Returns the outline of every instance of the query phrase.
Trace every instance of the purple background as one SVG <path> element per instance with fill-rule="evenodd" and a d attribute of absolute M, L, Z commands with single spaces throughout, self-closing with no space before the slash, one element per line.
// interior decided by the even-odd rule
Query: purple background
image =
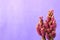
<path fill-rule="evenodd" d="M 59 22 L 60 18 L 60 0 L 0 0 L 0 40 L 41 40 L 41 38 L 36 31 L 36 25 L 39 19 L 38 17 L 41 16 L 45 17 L 44 18 L 45 20 L 49 9 L 54 9 L 54 11 L 55 15 L 54 13 L 57 23 L 57 28 L 56 32 L 57 34 L 55 38 L 55 40 L 60 40 L 60 32 L 59 28 L 60 30 L 59 24 L 60 26 L 60 20 Z"/>

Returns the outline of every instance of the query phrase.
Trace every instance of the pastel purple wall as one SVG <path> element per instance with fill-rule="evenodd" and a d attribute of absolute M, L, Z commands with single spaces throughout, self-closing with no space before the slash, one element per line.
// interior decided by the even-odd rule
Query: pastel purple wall
<path fill-rule="evenodd" d="M 60 26 L 59 28 L 60 22 L 60 0 L 0 0 L 0 40 L 41 40 L 41 37 L 37 34 L 36 29 L 36 25 L 38 21 L 39 18 L 37 17 L 41 16 L 45 17 L 43 18 L 46 19 L 47 13 L 49 9 L 54 9 L 54 11 L 55 15 L 54 13 L 57 23 L 57 28 L 56 32 L 57 34 L 55 38 L 55 40 L 60 40 Z"/>

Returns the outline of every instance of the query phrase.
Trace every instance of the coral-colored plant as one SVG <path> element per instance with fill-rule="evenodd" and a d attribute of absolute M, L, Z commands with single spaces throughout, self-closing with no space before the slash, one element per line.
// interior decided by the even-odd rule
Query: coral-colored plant
<path fill-rule="evenodd" d="M 42 36 L 42 40 L 46 40 L 46 38 L 49 40 L 54 40 L 54 39 L 56 35 L 56 21 L 53 14 L 54 12 L 54 10 L 50 10 L 49 12 L 48 10 L 48 15 L 46 20 L 43 22 L 43 17 L 42 16 L 38 18 L 40 19 L 38 23 L 36 28 L 39 35 Z"/>

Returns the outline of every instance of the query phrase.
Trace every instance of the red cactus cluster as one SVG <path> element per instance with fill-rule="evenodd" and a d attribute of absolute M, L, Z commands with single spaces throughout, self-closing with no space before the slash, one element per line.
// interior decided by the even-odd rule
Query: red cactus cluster
<path fill-rule="evenodd" d="M 53 14 L 54 12 L 55 11 L 52 10 L 48 11 L 48 15 L 46 20 L 44 21 L 43 22 L 43 17 L 42 16 L 38 18 L 40 19 L 38 24 L 36 28 L 38 33 L 38 34 L 42 36 L 43 40 L 46 40 L 46 38 L 49 40 L 53 40 L 55 38 L 56 34 L 56 21 Z"/>

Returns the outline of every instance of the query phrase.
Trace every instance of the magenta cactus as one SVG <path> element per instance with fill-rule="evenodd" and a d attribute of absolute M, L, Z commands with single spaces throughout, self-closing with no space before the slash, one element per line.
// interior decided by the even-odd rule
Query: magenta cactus
<path fill-rule="evenodd" d="M 39 35 L 42 36 L 42 40 L 46 40 L 46 38 L 49 40 L 54 40 L 54 39 L 56 35 L 56 21 L 53 14 L 54 12 L 54 11 L 52 10 L 48 11 L 47 21 L 46 19 L 43 23 L 43 17 L 42 16 L 38 18 L 40 19 L 38 25 L 37 23 L 37 27 L 36 28 Z"/>

